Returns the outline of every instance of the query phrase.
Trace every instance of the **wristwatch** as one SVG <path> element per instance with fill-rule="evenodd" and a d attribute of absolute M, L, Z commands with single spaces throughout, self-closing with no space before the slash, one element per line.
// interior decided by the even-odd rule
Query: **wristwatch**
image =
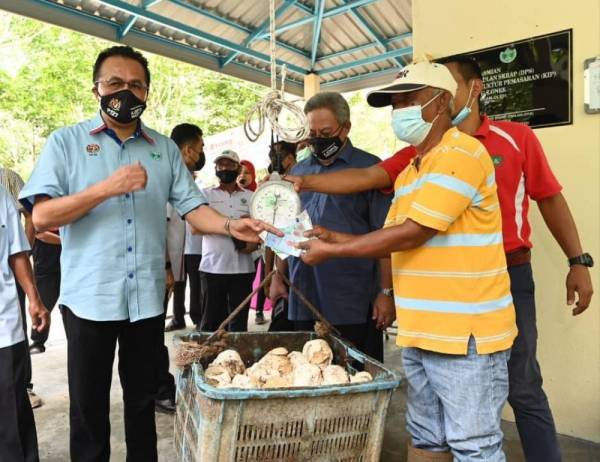
<path fill-rule="evenodd" d="M 384 295 L 388 297 L 393 297 L 393 288 L 382 288 L 380 292 Z"/>
<path fill-rule="evenodd" d="M 588 253 L 584 253 L 584 254 L 571 258 L 568 260 L 569 264 L 569 266 L 577 265 L 581 265 L 590 268 L 594 266 L 594 262 L 592 256 Z"/>

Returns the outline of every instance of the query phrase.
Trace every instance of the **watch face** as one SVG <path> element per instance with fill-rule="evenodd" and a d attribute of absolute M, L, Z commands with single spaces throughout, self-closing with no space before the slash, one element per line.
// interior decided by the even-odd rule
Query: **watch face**
<path fill-rule="evenodd" d="M 295 219 L 301 210 L 300 198 L 290 183 L 279 181 L 270 181 L 260 186 L 253 195 L 251 200 L 250 211 L 252 218 L 259 219 L 277 227 L 281 227 L 287 225 Z"/>

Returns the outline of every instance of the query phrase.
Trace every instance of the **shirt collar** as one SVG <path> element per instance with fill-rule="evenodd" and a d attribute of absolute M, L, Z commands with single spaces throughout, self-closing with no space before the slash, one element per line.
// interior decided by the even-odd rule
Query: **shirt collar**
<path fill-rule="evenodd" d="M 89 132 L 90 135 L 95 135 L 100 133 L 104 131 L 111 130 L 106 124 L 101 115 L 99 111 L 91 122 L 92 129 Z M 135 131 L 133 136 L 134 138 L 143 137 L 149 144 L 154 145 L 155 141 L 147 132 L 145 125 L 140 120 Z"/>
<path fill-rule="evenodd" d="M 475 132 L 473 136 L 477 138 L 485 138 L 488 136 L 490 129 L 490 120 L 486 115 L 482 115 L 481 120 L 481 124 L 477 131 Z"/>

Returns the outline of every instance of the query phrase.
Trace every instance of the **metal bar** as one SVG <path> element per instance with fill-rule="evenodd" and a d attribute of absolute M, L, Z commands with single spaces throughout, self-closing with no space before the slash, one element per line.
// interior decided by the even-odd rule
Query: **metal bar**
<path fill-rule="evenodd" d="M 296 8 L 312 16 L 313 12 L 311 8 L 308 6 L 298 1 L 294 3 L 295 8 Z"/>
<path fill-rule="evenodd" d="M 351 54 L 369 49 L 380 45 L 376 42 L 366 44 L 362 45 L 350 49 L 344 50 L 319 57 L 316 62 L 318 64 L 324 61 L 340 57 L 349 54 Z M 407 33 L 401 34 L 390 38 L 386 38 L 384 44 L 387 47 L 391 42 L 408 38 L 412 37 L 412 31 Z"/>
<path fill-rule="evenodd" d="M 404 55 L 411 54 L 413 50 L 412 47 L 405 47 L 399 49 L 393 50 L 370 57 L 359 60 L 355 60 L 345 63 L 327 68 L 321 69 L 318 70 L 319 75 L 329 74 L 364 65 L 367 65 L 376 62 L 399 57 Z"/>
<path fill-rule="evenodd" d="M 261 61 L 269 63 L 271 58 L 267 55 L 222 38 L 196 29 L 192 27 L 174 20 L 125 2 L 121 0 L 97 0 L 101 3 L 131 14 L 135 14 L 145 19 L 181 32 L 183 32 L 199 39 L 251 57 Z M 302 75 L 306 74 L 307 70 L 299 66 L 282 61 L 281 64 L 286 64 L 287 68 Z"/>
<path fill-rule="evenodd" d="M 120 41 L 124 38 L 131 29 L 135 23 L 139 16 L 135 15 L 131 15 L 128 19 L 123 25 L 118 28 L 117 33 L 117 40 Z"/>
<path fill-rule="evenodd" d="M 242 45 L 247 46 L 256 40 L 258 36 L 268 30 L 269 26 L 269 20 L 266 20 L 255 30 L 245 39 Z M 297 2 L 294 0 L 285 0 L 283 5 L 278 8 L 275 13 L 275 19 L 276 19 L 286 12 L 291 6 L 296 6 Z M 239 54 L 238 52 L 231 52 L 228 56 L 221 60 L 221 67 L 225 66 L 232 62 Z"/>
<path fill-rule="evenodd" d="M 169 2 L 204 16 L 231 27 L 239 31 L 250 34 L 254 32 L 252 29 L 230 19 L 218 15 L 212 12 L 180 0 L 168 0 Z M 280 47 L 299 55 L 305 59 L 309 56 L 301 50 L 285 43 L 279 42 Z"/>
<path fill-rule="evenodd" d="M 142 7 L 145 8 L 149 8 L 163 1 L 164 0 L 143 0 Z"/>
<path fill-rule="evenodd" d="M 325 0 L 316 0 L 315 7 L 315 12 L 314 21 L 312 42 L 311 53 L 311 69 L 313 69 L 316 61 L 316 57 L 320 38 L 324 9 L 325 4 Z"/>
<path fill-rule="evenodd" d="M 388 68 L 380 71 L 370 72 L 340 79 L 327 82 L 321 84 L 321 88 L 325 88 L 334 87 L 340 85 L 374 78 L 381 77 L 391 74 L 398 74 L 398 68 Z"/>
<path fill-rule="evenodd" d="M 355 8 L 361 7 L 375 2 L 379 0 L 352 0 L 354 1 L 349 1 L 344 4 L 323 12 L 323 18 L 328 18 L 349 12 L 353 12 Z M 312 11 L 310 11 L 311 16 L 281 26 L 276 29 L 276 34 L 310 23 L 314 21 L 314 15 Z M 261 39 L 269 37 L 269 32 L 267 31 L 259 37 Z"/>

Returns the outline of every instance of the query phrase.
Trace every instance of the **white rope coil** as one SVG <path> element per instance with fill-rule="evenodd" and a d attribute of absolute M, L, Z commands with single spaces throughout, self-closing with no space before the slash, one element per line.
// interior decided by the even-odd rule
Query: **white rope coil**
<path fill-rule="evenodd" d="M 307 118 L 303 111 L 292 101 L 284 101 L 284 89 L 286 73 L 286 66 L 282 66 L 282 78 L 281 91 L 277 90 L 276 38 L 275 19 L 275 0 L 269 0 L 270 26 L 270 46 L 271 90 L 264 98 L 251 108 L 244 123 L 244 131 L 248 139 L 253 142 L 257 141 L 264 131 L 265 127 L 265 118 L 269 122 L 274 133 L 283 141 L 295 143 L 308 137 L 309 129 Z M 285 125 L 279 121 L 279 117 L 283 114 L 292 121 Z M 257 126 L 253 128 L 252 123 L 253 119 L 257 119 Z"/>

